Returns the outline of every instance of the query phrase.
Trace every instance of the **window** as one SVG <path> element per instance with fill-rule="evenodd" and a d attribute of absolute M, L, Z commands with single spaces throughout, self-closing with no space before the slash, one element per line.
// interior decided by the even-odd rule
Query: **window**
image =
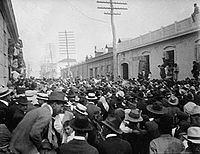
<path fill-rule="evenodd" d="M 164 48 L 163 55 L 163 61 L 166 65 L 170 64 L 174 64 L 175 60 L 175 46 L 168 46 Z"/>
<path fill-rule="evenodd" d="M 94 69 L 90 68 L 90 77 L 93 77 L 93 70 Z"/>

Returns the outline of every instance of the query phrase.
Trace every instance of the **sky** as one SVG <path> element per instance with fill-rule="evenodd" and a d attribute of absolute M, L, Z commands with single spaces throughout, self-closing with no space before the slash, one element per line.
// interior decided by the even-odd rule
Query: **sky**
<path fill-rule="evenodd" d="M 90 55 L 94 56 L 94 50 L 95 46 L 99 49 L 104 47 L 108 44 L 112 44 L 112 34 L 110 20 L 110 16 L 104 14 L 105 10 L 97 9 L 100 6 L 108 6 L 97 3 L 96 0 L 12 0 L 12 3 L 16 20 L 20 38 L 23 42 L 24 47 L 23 48 L 25 62 L 31 66 L 32 70 L 31 74 L 34 76 L 39 76 L 40 66 L 43 63 L 48 59 L 51 49 L 52 53 L 53 61 L 56 62 L 61 59 L 66 57 L 66 55 L 59 55 L 59 32 L 72 31 L 74 35 L 75 53 L 69 57 L 75 59 L 80 62 L 85 60 L 86 55 Z M 198 2 L 198 0 L 120 0 L 120 2 L 127 2 L 127 6 L 128 10 L 122 10 L 120 16 L 114 16 L 114 21 L 116 28 L 117 39 L 122 38 L 134 38 L 149 32 L 171 24 L 189 17 L 193 11 L 193 4 Z M 124 7 L 123 5 L 119 6 L 117 7 Z"/>

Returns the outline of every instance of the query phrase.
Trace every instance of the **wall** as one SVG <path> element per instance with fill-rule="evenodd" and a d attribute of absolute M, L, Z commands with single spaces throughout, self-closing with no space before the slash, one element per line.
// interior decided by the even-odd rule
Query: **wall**
<path fill-rule="evenodd" d="M 9 34 L 7 28 L 7 26 L 5 22 L 1 13 L 0 11 L 0 85 L 6 85 L 7 82 L 9 77 L 8 76 L 8 40 Z"/>
<path fill-rule="evenodd" d="M 194 53 L 195 49 L 195 43 L 200 37 L 200 14 L 199 17 L 194 24 L 191 19 L 192 18 L 187 18 L 183 20 L 161 28 L 155 31 L 142 35 L 139 37 L 132 39 L 120 42 L 117 47 L 118 70 L 119 74 L 115 74 L 115 76 L 120 75 L 122 76 L 121 64 L 125 63 L 129 63 L 129 78 L 133 77 L 137 78 L 139 70 L 139 63 L 140 57 L 145 55 L 149 55 L 150 70 L 153 78 L 160 78 L 159 70 L 158 65 L 163 63 L 162 59 L 165 55 L 165 51 L 173 49 L 175 54 L 174 53 L 175 63 L 178 64 L 180 72 L 179 73 L 179 79 L 183 79 L 187 77 L 192 77 L 191 71 L 192 67 L 192 64 L 195 59 Z"/>
<path fill-rule="evenodd" d="M 124 52 L 124 54 L 119 54 L 119 67 L 121 77 L 122 75 L 121 68 L 121 64 L 124 63 L 128 63 L 129 65 L 129 77 L 137 77 L 139 71 L 138 69 L 139 65 L 139 61 L 138 57 L 146 55 L 150 55 L 149 63 L 150 61 L 150 70 L 152 73 L 152 77 L 155 78 L 160 78 L 159 70 L 158 65 L 163 63 L 162 58 L 164 54 L 165 51 L 168 50 L 174 49 L 174 57 L 175 63 L 177 63 L 179 67 L 179 79 L 184 79 L 187 77 L 192 77 L 191 71 L 192 67 L 192 64 L 195 59 L 194 55 L 195 47 L 195 41 L 199 39 L 199 35 L 198 31 L 193 33 L 189 34 L 172 39 L 167 40 L 159 43 L 157 43 L 128 51 Z"/>

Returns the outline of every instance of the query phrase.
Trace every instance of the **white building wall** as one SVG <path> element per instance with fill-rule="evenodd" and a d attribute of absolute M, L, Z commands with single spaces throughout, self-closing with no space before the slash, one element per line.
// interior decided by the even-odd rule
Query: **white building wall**
<path fill-rule="evenodd" d="M 9 78 L 8 71 L 8 38 L 9 36 L 6 24 L 1 13 L 0 14 L 0 85 L 6 85 L 7 82 Z"/>
<path fill-rule="evenodd" d="M 131 50 L 120 54 L 119 59 L 119 67 L 121 77 L 122 75 L 121 63 L 128 63 L 129 65 L 129 78 L 137 78 L 139 66 L 139 60 L 136 58 L 145 55 L 149 55 L 150 70 L 152 74 L 152 78 L 160 78 L 160 71 L 158 67 L 158 65 L 163 64 L 163 60 L 162 60 L 166 46 L 167 48 L 168 46 L 170 50 L 174 48 L 174 59 L 175 63 L 177 63 L 179 67 L 179 79 L 181 80 L 186 78 L 187 77 L 192 77 L 191 69 L 192 69 L 193 62 L 195 59 L 194 55 L 195 45 L 195 41 L 199 39 L 199 34 L 197 33 L 198 32 L 186 35 L 158 43 L 136 49 Z M 131 52 L 132 54 L 129 53 Z"/>

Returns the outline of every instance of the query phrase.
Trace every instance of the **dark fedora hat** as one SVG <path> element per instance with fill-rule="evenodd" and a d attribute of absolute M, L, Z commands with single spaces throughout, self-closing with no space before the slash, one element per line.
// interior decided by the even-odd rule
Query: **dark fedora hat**
<path fill-rule="evenodd" d="M 120 128 L 119 128 L 122 121 L 123 120 L 119 119 L 121 118 L 115 115 L 109 115 L 104 122 L 103 120 L 102 122 L 103 124 L 108 127 L 112 130 L 118 134 L 122 134 L 122 132 Z"/>
<path fill-rule="evenodd" d="M 161 102 L 157 101 L 152 104 L 147 106 L 146 109 L 151 112 L 155 114 L 161 114 L 161 115 L 166 113 L 166 109 L 162 104 Z"/>
<path fill-rule="evenodd" d="M 59 91 L 53 91 L 49 96 L 48 101 L 54 101 L 64 103 L 66 102 L 65 98 L 65 94 L 63 92 Z"/>
<path fill-rule="evenodd" d="M 70 121 L 70 125 L 75 131 L 78 130 L 76 131 L 81 131 L 85 132 L 90 131 L 94 128 L 93 127 L 89 120 L 87 116 L 83 116 L 79 117 L 76 117 Z"/>
<path fill-rule="evenodd" d="M 18 96 L 20 97 L 16 97 L 18 98 L 16 99 L 18 104 L 24 105 L 24 106 L 28 105 L 28 100 L 26 96 Z"/>

